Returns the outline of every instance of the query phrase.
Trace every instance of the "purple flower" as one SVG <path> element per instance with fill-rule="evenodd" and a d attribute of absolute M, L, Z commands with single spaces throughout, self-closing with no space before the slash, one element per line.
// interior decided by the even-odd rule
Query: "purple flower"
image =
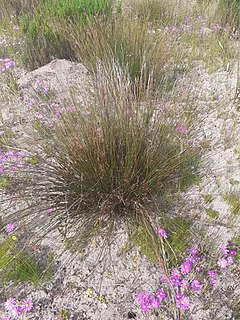
<path fill-rule="evenodd" d="M 191 247 L 189 251 L 190 253 L 190 254 L 195 256 L 197 253 L 197 248 L 193 247 L 192 248 Z"/>
<path fill-rule="evenodd" d="M 161 278 L 160 278 L 163 283 L 165 283 L 167 280 L 165 276 L 163 275 L 162 274 Z"/>
<path fill-rule="evenodd" d="M 153 297 L 150 301 L 152 307 L 155 308 L 159 308 L 160 304 L 160 301 L 158 299 L 154 298 Z"/>
<path fill-rule="evenodd" d="M 200 266 L 196 266 L 195 269 L 197 272 L 201 272 L 202 268 Z"/>
<path fill-rule="evenodd" d="M 49 89 L 48 85 L 45 85 L 43 88 L 43 92 L 46 93 L 50 90 Z"/>
<path fill-rule="evenodd" d="M 16 304 L 17 304 L 16 298 L 11 297 L 7 299 L 5 303 L 5 308 L 7 311 L 11 311 L 16 308 Z"/>
<path fill-rule="evenodd" d="M 191 270 L 191 263 L 187 261 L 186 261 L 182 263 L 181 266 L 181 272 L 184 274 L 188 274 Z"/>
<path fill-rule="evenodd" d="M 180 124 L 176 126 L 176 130 L 184 134 L 188 133 L 187 132 L 187 129 L 185 125 L 186 124 Z"/>
<path fill-rule="evenodd" d="M 188 281 L 184 279 L 184 281 L 183 279 L 180 283 L 181 288 L 183 289 L 187 289 L 189 286 L 189 282 Z"/>
<path fill-rule="evenodd" d="M 19 317 L 22 313 L 22 307 L 21 306 L 17 306 L 12 310 L 11 311 L 13 316 L 15 317 Z"/>
<path fill-rule="evenodd" d="M 194 280 L 193 282 L 192 280 L 191 287 L 194 291 L 200 291 L 202 289 L 202 285 L 200 284 L 198 280 Z"/>
<path fill-rule="evenodd" d="M 217 262 L 217 264 L 221 269 L 222 267 L 222 269 L 227 267 L 228 265 L 228 261 L 224 258 L 219 258 Z"/>
<path fill-rule="evenodd" d="M 167 238 L 168 236 L 165 230 L 161 228 L 158 228 L 157 231 L 158 236 L 160 237 Z"/>
<path fill-rule="evenodd" d="M 4 315 L 0 318 L 0 320 L 10 320 L 10 318 L 8 316 Z"/>
<path fill-rule="evenodd" d="M 30 299 L 26 300 L 21 303 L 21 307 L 23 312 L 28 312 L 32 309 L 33 305 L 32 301 L 33 300 Z"/>
<path fill-rule="evenodd" d="M 236 250 L 232 249 L 230 249 L 229 252 L 230 255 L 233 256 L 236 254 Z"/>
<path fill-rule="evenodd" d="M 181 298 L 176 300 L 177 307 L 183 310 L 185 310 L 189 308 L 190 303 L 188 298 L 183 296 L 181 296 Z"/>
<path fill-rule="evenodd" d="M 140 306 L 140 307 L 144 312 L 148 312 L 149 310 L 149 303 L 142 303 Z"/>
<path fill-rule="evenodd" d="M 178 300 L 182 298 L 182 293 L 180 292 L 176 292 L 175 298 L 177 299 L 175 300 Z"/>
<path fill-rule="evenodd" d="M 164 299 L 166 297 L 166 293 L 164 292 L 162 288 L 158 290 L 157 289 L 156 294 L 157 296 L 160 301 Z"/>
<path fill-rule="evenodd" d="M 48 208 L 47 211 L 50 216 L 54 211 L 56 209 L 52 208 Z"/>
<path fill-rule="evenodd" d="M 174 285 L 179 286 L 180 284 L 180 280 L 179 280 L 174 277 L 170 277 L 170 282 Z"/>
<path fill-rule="evenodd" d="M 179 280 L 181 278 L 181 274 L 177 269 L 173 269 L 171 273 L 171 275 L 175 280 Z"/>
<path fill-rule="evenodd" d="M 212 277 L 209 281 L 209 282 L 212 287 L 216 286 L 217 283 L 215 279 L 213 278 Z"/>
<path fill-rule="evenodd" d="M 228 256 L 227 259 L 227 265 L 230 265 L 234 263 L 234 261 L 232 257 L 233 256 Z"/>
<path fill-rule="evenodd" d="M 216 274 L 217 273 L 213 270 L 209 270 L 208 273 L 208 274 L 211 278 L 215 278 Z"/>
<path fill-rule="evenodd" d="M 150 295 L 146 292 L 143 291 L 143 292 L 138 293 L 136 297 L 136 299 L 139 304 L 143 304 L 147 302 L 149 302 L 150 298 Z"/>
<path fill-rule="evenodd" d="M 8 224 L 5 226 L 5 230 L 7 233 L 11 233 L 15 228 L 15 224 Z"/>
<path fill-rule="evenodd" d="M 222 246 L 224 245 L 220 246 L 219 248 L 222 252 L 224 256 L 227 256 L 228 252 L 227 248 L 225 247 L 227 246 Z"/>

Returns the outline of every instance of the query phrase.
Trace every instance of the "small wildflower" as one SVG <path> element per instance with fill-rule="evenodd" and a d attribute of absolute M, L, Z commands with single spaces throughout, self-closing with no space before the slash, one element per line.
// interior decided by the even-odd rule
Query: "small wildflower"
<path fill-rule="evenodd" d="M 48 85 L 45 85 L 43 88 L 43 92 L 46 93 L 48 93 L 49 89 Z"/>
<path fill-rule="evenodd" d="M 144 312 L 148 312 L 149 310 L 149 305 L 146 301 L 144 304 L 143 302 L 140 306 L 140 307 Z"/>
<path fill-rule="evenodd" d="M 18 238 L 14 235 L 10 238 L 14 241 L 18 240 L 16 239 Z"/>
<path fill-rule="evenodd" d="M 195 269 L 197 272 L 201 272 L 202 268 L 200 266 L 196 266 Z"/>
<path fill-rule="evenodd" d="M 189 286 L 189 282 L 188 281 L 184 279 L 184 281 L 183 279 L 180 283 L 181 288 L 183 289 L 187 289 Z"/>
<path fill-rule="evenodd" d="M 215 279 L 213 278 L 212 277 L 209 281 L 210 285 L 213 287 L 215 287 L 217 283 Z"/>
<path fill-rule="evenodd" d="M 211 278 L 215 278 L 216 274 L 217 273 L 213 270 L 209 270 L 208 273 L 208 274 Z"/>
<path fill-rule="evenodd" d="M 161 279 L 161 282 L 165 283 L 167 280 L 165 276 L 163 274 L 160 279 Z"/>
<path fill-rule="evenodd" d="M 184 124 L 180 124 L 176 126 L 176 130 L 184 134 L 188 133 L 187 132 L 187 129 L 185 125 Z"/>
<path fill-rule="evenodd" d="M 137 302 L 140 304 L 142 304 L 146 302 L 149 302 L 150 298 L 150 295 L 146 292 L 143 291 L 143 292 L 138 293 L 136 297 Z"/>
<path fill-rule="evenodd" d="M 228 261 L 224 258 L 219 258 L 217 262 L 217 264 L 221 269 L 222 267 L 222 269 L 227 267 L 228 265 Z"/>
<path fill-rule="evenodd" d="M 177 292 L 175 296 L 176 300 L 178 300 L 182 298 L 182 293 L 181 292 Z"/>
<path fill-rule="evenodd" d="M 189 303 L 190 305 L 189 299 L 186 297 L 182 296 L 181 298 L 176 300 L 177 307 L 183 310 L 187 310 L 189 307 Z"/>
<path fill-rule="evenodd" d="M 227 259 L 227 265 L 230 265 L 234 263 L 234 261 L 232 257 L 233 256 L 228 256 Z"/>
<path fill-rule="evenodd" d="M 28 312 L 32 309 L 33 305 L 32 300 L 30 299 L 23 301 L 21 305 L 22 311 L 24 312 Z"/>
<path fill-rule="evenodd" d="M 197 248 L 193 247 L 192 248 L 191 247 L 189 251 L 190 253 L 190 254 L 195 256 L 197 253 Z"/>
<path fill-rule="evenodd" d="M 220 246 L 219 248 L 222 252 L 224 256 L 227 256 L 228 255 L 228 251 L 226 247 L 227 246 L 222 246 L 224 245 Z"/>
<path fill-rule="evenodd" d="M 8 316 L 4 315 L 0 318 L 0 320 L 10 320 L 10 318 Z"/>
<path fill-rule="evenodd" d="M 202 285 L 200 284 L 198 280 L 194 280 L 193 282 L 192 280 L 191 287 L 194 291 L 200 291 L 202 289 Z"/>
<path fill-rule="evenodd" d="M 166 294 L 163 290 L 162 288 L 158 290 L 157 289 L 156 294 L 160 301 L 164 299 L 165 297 L 166 299 Z"/>
<path fill-rule="evenodd" d="M 93 292 L 92 289 L 89 288 L 85 291 L 84 296 L 86 298 L 91 298 L 93 296 Z"/>
<path fill-rule="evenodd" d="M 13 316 L 15 317 L 19 317 L 22 313 L 22 307 L 21 306 L 17 306 L 11 311 Z"/>
<path fill-rule="evenodd" d="M 179 280 L 181 278 L 181 274 L 180 273 L 177 269 L 173 269 L 171 273 L 171 275 L 174 279 Z"/>
<path fill-rule="evenodd" d="M 160 304 L 160 301 L 158 299 L 154 298 L 153 299 L 152 298 L 150 302 L 152 307 L 155 308 L 159 308 Z"/>
<path fill-rule="evenodd" d="M 8 224 L 5 226 L 5 230 L 7 233 L 11 233 L 15 228 L 15 224 Z"/>
<path fill-rule="evenodd" d="M 158 228 L 157 231 L 158 236 L 160 237 L 167 238 L 168 236 L 165 230 L 161 228 Z"/>
<path fill-rule="evenodd" d="M 182 263 L 181 266 L 181 272 L 184 274 L 188 274 L 191 270 L 191 263 L 186 261 Z"/>
<path fill-rule="evenodd" d="M 16 304 L 17 304 L 16 298 L 10 297 L 10 299 L 9 297 L 5 303 L 5 309 L 8 311 L 10 311 L 16 308 Z"/>
<path fill-rule="evenodd" d="M 47 210 L 47 211 L 49 215 L 53 213 L 54 212 L 54 208 L 50 208 L 48 209 Z"/>
<path fill-rule="evenodd" d="M 232 249 L 230 249 L 229 252 L 230 255 L 233 256 L 236 254 L 236 250 Z"/>

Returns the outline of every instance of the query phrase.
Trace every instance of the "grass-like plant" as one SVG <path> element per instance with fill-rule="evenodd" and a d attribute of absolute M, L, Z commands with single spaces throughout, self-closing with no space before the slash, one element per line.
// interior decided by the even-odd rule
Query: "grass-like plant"
<path fill-rule="evenodd" d="M 150 22 L 159 26 L 177 25 L 184 22 L 185 19 L 194 13 L 194 10 L 196 6 L 194 3 L 188 3 L 184 1 L 179 2 L 175 0 L 130 0 L 128 4 L 129 8 L 129 13 L 141 19 L 146 20 L 146 19 Z"/>
<path fill-rule="evenodd" d="M 35 284 L 33 285 L 38 285 L 40 281 L 43 277 L 43 267 L 39 265 L 37 261 L 31 256 L 26 252 L 20 250 L 10 236 L 8 236 L 0 242 L 0 269 L 1 267 L 0 278 L 3 285 L 8 281 L 21 282 L 29 282 Z M 51 275 L 49 270 L 44 276 L 45 279 L 49 279 Z"/>
<path fill-rule="evenodd" d="M 34 69 L 51 61 L 54 57 L 59 58 L 74 59 L 73 49 L 67 39 L 62 37 L 61 33 L 55 26 L 56 20 L 61 24 L 68 21 L 77 21 L 83 24 L 87 17 L 92 19 L 101 16 L 110 17 L 113 9 L 113 0 L 80 0 L 52 0 L 36 2 L 35 1 L 23 4 L 21 0 L 17 0 L 14 2 L 7 3 L 6 1 L 1 0 L 4 10 L 5 15 L 11 16 L 14 11 L 17 18 L 23 40 L 21 51 L 22 64 L 29 69 Z"/>
<path fill-rule="evenodd" d="M 89 244 L 93 237 L 99 236 L 109 240 L 114 231 L 125 226 L 130 234 L 139 226 L 143 226 L 154 240 L 155 231 L 152 223 L 155 215 L 152 205 L 163 190 L 174 191 L 179 189 L 179 180 L 188 167 L 188 174 L 191 170 L 192 162 L 188 159 L 196 159 L 199 151 L 187 143 L 186 137 L 190 135 L 190 127 L 188 131 L 177 124 L 184 120 L 182 114 L 177 112 L 175 108 L 167 108 L 160 111 L 158 106 L 152 103 L 138 101 L 134 98 L 128 73 L 116 64 L 111 64 L 115 66 L 111 74 L 103 65 L 99 65 L 96 76 L 95 98 L 92 104 L 81 107 L 75 106 L 74 112 L 63 112 L 53 128 L 47 131 L 39 156 L 39 161 L 27 172 L 34 178 L 31 185 L 19 185 L 14 192 L 22 192 L 22 196 L 29 200 L 30 207 L 8 217 L 8 221 L 25 220 L 31 230 L 37 230 L 36 234 L 46 233 L 60 228 L 73 250 Z"/>
<path fill-rule="evenodd" d="M 167 66 L 171 65 L 174 67 L 183 55 L 181 49 L 176 47 L 174 43 L 166 32 L 161 32 L 154 34 L 150 34 L 147 20 L 143 21 L 122 15 L 117 15 L 107 22 L 99 20 L 88 20 L 88 24 L 85 28 L 81 29 L 66 26 L 63 30 L 69 40 L 72 36 L 72 47 L 74 44 L 74 51 L 76 58 L 86 66 L 90 72 L 96 72 L 99 61 L 103 62 L 111 70 L 113 61 L 116 61 L 122 68 L 127 69 L 132 85 L 133 91 L 138 95 L 148 87 L 150 81 L 153 86 L 159 85 L 167 71 Z M 68 36 L 71 32 L 71 37 Z"/>

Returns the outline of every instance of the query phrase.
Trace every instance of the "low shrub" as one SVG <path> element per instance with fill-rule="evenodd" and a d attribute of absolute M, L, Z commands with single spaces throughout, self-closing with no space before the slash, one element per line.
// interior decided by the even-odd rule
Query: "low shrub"
<path fill-rule="evenodd" d="M 154 231 L 153 223 L 153 203 L 160 192 L 166 189 L 173 192 L 179 189 L 179 180 L 183 172 L 191 172 L 192 168 L 192 160 L 199 156 L 200 149 L 189 144 L 191 129 L 190 125 L 183 125 L 184 117 L 175 107 L 162 109 L 153 102 L 139 102 L 134 98 L 128 73 L 116 64 L 111 74 L 105 70 L 103 65 L 99 65 L 95 78 L 95 94 L 93 103 L 84 107 L 77 106 L 69 111 L 65 108 L 47 132 L 40 148 L 37 162 L 27 171 L 33 178 L 30 184 L 20 184 L 16 187 L 15 192 L 28 200 L 30 207 L 8 216 L 8 221 L 25 220 L 31 230 L 37 230 L 37 235 L 59 229 L 73 249 L 79 249 L 90 243 L 92 238 L 100 236 L 108 240 L 115 230 L 125 226 L 131 235 L 138 226 L 144 226 L 151 237 Z M 51 120 L 51 112 L 46 117 Z M 42 128 L 48 128 L 46 122 Z"/>

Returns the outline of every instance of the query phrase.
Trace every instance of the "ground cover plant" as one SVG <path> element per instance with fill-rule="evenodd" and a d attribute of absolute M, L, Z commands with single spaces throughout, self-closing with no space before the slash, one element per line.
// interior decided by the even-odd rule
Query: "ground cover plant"
<path fill-rule="evenodd" d="M 132 307 L 118 318 L 158 319 L 164 316 L 168 319 L 222 319 L 224 312 L 218 312 L 224 297 L 228 297 L 227 310 L 233 320 L 239 312 L 236 300 L 239 291 L 235 285 L 239 276 L 239 173 L 233 165 L 224 177 L 231 189 L 223 188 L 217 169 L 210 169 L 216 161 L 211 151 L 221 152 L 222 158 L 216 159 L 219 163 L 227 157 L 223 151 L 238 150 L 238 142 L 232 138 L 234 130 L 238 130 L 237 115 L 225 105 L 226 94 L 218 90 L 203 101 L 200 97 L 196 73 L 202 75 L 203 69 L 219 77 L 219 72 L 236 74 L 238 26 L 237 22 L 239 5 L 236 0 L 196 1 L 189 5 L 185 1 L 145 0 L 122 2 L 106 0 L 96 1 L 8 1 L 0 0 L 2 7 L 0 26 L 0 101 L 2 105 L 0 123 L 0 183 L 2 211 L 0 249 L 0 289 L 4 294 L 5 307 L 1 311 L 0 319 L 27 318 L 29 312 L 34 312 L 30 317 L 87 319 L 87 314 L 71 307 L 79 299 L 77 308 L 93 310 L 93 297 L 99 302 L 97 309 L 124 308 L 122 301 L 131 300 Z M 73 61 L 70 70 L 75 69 L 80 61 L 88 71 L 85 76 L 90 78 L 88 99 L 78 97 L 78 90 L 83 84 L 70 89 L 70 98 L 63 97 L 50 82 L 51 71 L 39 80 L 36 73 L 28 73 L 32 82 L 19 81 L 26 71 L 20 68 L 35 69 L 57 58 L 65 58 Z M 124 284 L 114 287 L 117 293 L 109 292 L 109 282 L 127 273 L 129 279 L 124 278 Z M 49 304 L 75 291 L 74 299 L 53 309 Z M 220 129 L 224 136 L 224 149 L 220 137 L 209 134 Z M 109 261 L 117 268 L 117 276 L 107 270 Z M 91 283 L 89 273 L 102 275 L 99 286 L 97 278 Z M 127 295 L 120 292 L 129 282 L 131 287 Z M 59 292 L 61 275 L 64 279 L 63 293 Z M 101 313 L 103 318 L 110 318 L 115 312 L 109 313 Z M 184 84 L 189 76 L 192 83 L 188 86 Z M 213 79 L 203 88 L 212 87 Z M 229 158 L 222 166 L 232 164 Z M 144 278 L 148 268 L 152 273 Z M 70 265 L 76 257 L 76 266 Z M 124 271 L 120 272 L 122 261 L 124 265 Z M 222 113 L 226 118 L 224 123 L 221 117 Z M 44 300 L 45 314 L 41 304 Z M 79 269 L 79 260 L 84 269 Z M 22 282 L 27 289 L 22 291 Z"/>

